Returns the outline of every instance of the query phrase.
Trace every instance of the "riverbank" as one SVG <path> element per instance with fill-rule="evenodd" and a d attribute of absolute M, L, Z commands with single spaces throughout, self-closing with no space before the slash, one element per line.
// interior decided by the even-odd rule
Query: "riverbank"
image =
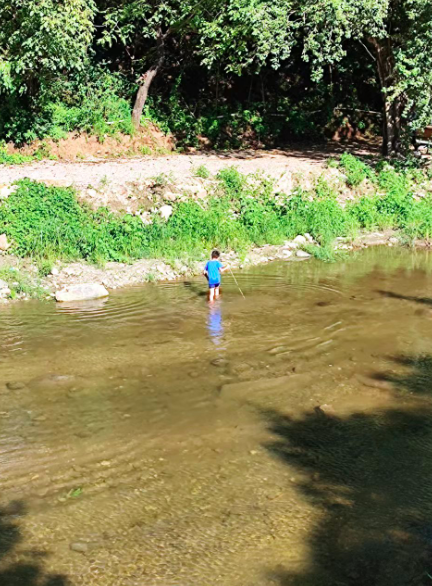
<path fill-rule="evenodd" d="M 55 262 L 47 276 L 41 276 L 37 263 L 29 259 L 21 259 L 13 255 L 0 256 L 0 305 L 36 298 L 49 301 L 55 299 L 56 293 L 74 286 L 89 284 L 103 285 L 109 291 L 154 282 L 184 280 L 202 275 L 203 261 L 183 261 L 179 260 L 167 263 L 160 259 L 143 259 L 130 263 L 107 262 L 103 267 L 87 262 Z M 307 233 L 281 245 L 268 245 L 253 249 L 241 257 L 233 251 L 223 254 L 223 262 L 233 270 L 239 270 L 279 260 L 286 262 L 302 262 L 313 258 L 311 247 L 317 247 L 311 236 Z M 375 246 L 397 247 L 401 245 L 401 240 L 395 231 L 387 231 L 364 234 L 355 239 L 339 238 L 335 245 L 336 258 L 344 258 L 347 254 Z M 428 247 L 427 241 L 417 241 L 415 247 L 422 248 Z"/>
<path fill-rule="evenodd" d="M 334 260 L 342 252 L 374 244 L 405 244 L 427 246 L 432 234 L 431 175 L 427 169 L 403 167 L 382 162 L 372 165 L 345 153 L 338 159 L 329 159 L 319 172 L 306 179 L 300 175 L 283 175 L 278 178 L 262 173 L 243 174 L 234 166 L 224 167 L 215 174 L 203 165 L 195 169 L 194 176 L 203 190 L 188 190 L 171 177 L 162 176 L 152 179 L 141 192 L 129 197 L 131 203 L 128 209 L 90 204 L 77 189 L 53 186 L 27 179 L 0 189 L 0 248 L 3 254 L 0 271 L 0 296 L 3 300 L 32 297 L 51 298 L 62 288 L 84 283 L 102 285 L 109 290 L 150 281 L 186 278 L 200 273 L 211 248 L 220 248 L 227 263 L 234 269 L 279 259 L 302 260 L 313 256 L 321 260 Z"/>

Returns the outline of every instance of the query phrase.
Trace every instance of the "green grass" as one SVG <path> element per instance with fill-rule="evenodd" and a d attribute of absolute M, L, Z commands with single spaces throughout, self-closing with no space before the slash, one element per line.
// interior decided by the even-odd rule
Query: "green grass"
<path fill-rule="evenodd" d="M 361 197 L 343 208 L 338 202 L 336 191 L 321 177 L 310 192 L 297 189 L 292 193 L 275 195 L 272 181 L 262 176 L 244 176 L 233 168 L 224 169 L 218 175 L 214 193 L 206 202 L 190 200 L 174 202 L 172 215 L 166 223 L 155 213 L 152 224 L 144 226 L 139 217 L 123 214 L 116 214 L 104 208 L 95 211 L 78 201 L 72 189 L 52 187 L 26 180 L 20 182 L 18 190 L 0 205 L 0 233 L 6 233 L 15 254 L 22 257 L 33 257 L 36 261 L 41 275 L 48 275 L 54 261 L 83 259 L 102 264 L 107 261 L 127 262 L 138 258 L 201 259 L 213 247 L 244 253 L 252 247 L 267 244 L 279 244 L 300 234 L 310 233 L 321 246 L 312 253 L 323 260 L 331 260 L 334 239 L 340 236 L 351 238 L 360 231 L 387 227 L 399 230 L 409 242 L 417 238 L 432 239 L 432 196 L 417 200 L 413 196 L 415 184 L 427 180 L 426 175 L 411 174 L 408 170 L 397 170 L 387 165 L 379 171 L 369 168 L 364 172 L 376 189 L 372 195 Z M 154 181 L 159 185 L 166 184 L 167 176 L 159 176 Z"/>
<path fill-rule="evenodd" d="M 196 170 L 195 168 L 194 174 L 196 177 L 204 179 L 208 179 L 211 175 L 210 171 L 204 165 L 200 165 Z"/>
<path fill-rule="evenodd" d="M 36 157 L 30 156 L 25 156 L 19 153 L 9 153 L 6 146 L 5 142 L 0 142 L 0 165 L 20 165 L 28 163 L 34 161 Z"/>
<path fill-rule="evenodd" d="M 340 157 L 340 167 L 345 171 L 347 184 L 351 187 L 359 186 L 365 179 L 373 179 L 374 175 L 372 168 L 351 154 L 345 153 Z"/>

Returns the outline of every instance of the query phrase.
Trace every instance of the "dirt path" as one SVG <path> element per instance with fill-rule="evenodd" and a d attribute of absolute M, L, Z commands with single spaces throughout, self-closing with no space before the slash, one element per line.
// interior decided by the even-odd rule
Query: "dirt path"
<path fill-rule="evenodd" d="M 162 157 L 126 158 L 115 160 L 100 160 L 81 162 L 43 161 L 27 165 L 0 167 L 0 184 L 7 184 L 23 178 L 27 178 L 57 185 L 73 185 L 80 189 L 101 184 L 124 185 L 129 182 L 139 182 L 163 174 L 170 175 L 175 182 L 183 182 L 194 175 L 194 171 L 203 164 L 213 175 L 225 167 L 234 166 L 242 173 L 250 173 L 263 172 L 277 178 L 287 172 L 291 174 L 297 173 L 306 175 L 319 173 L 328 158 L 342 152 L 343 148 L 333 146 L 322 149 L 308 149 L 284 151 L 245 151 L 240 153 L 220 154 L 173 155 Z M 365 155 L 366 149 L 360 146 L 353 151 Z"/>

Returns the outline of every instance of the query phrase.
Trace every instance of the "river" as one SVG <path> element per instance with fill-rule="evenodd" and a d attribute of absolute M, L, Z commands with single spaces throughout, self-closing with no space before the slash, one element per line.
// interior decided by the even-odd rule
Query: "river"
<path fill-rule="evenodd" d="M 393 586 L 432 583 L 432 254 L 376 247 L 332 265 L 313 261 L 270 264 L 236 273 L 244 299 L 230 276 L 225 276 L 222 299 L 210 308 L 205 300 L 205 283 L 200 279 L 172 284 L 153 284 L 113 293 L 109 299 L 75 306 L 30 302 L 2 307 L 0 317 L 0 585 L 5 586 L 322 586 Z"/>

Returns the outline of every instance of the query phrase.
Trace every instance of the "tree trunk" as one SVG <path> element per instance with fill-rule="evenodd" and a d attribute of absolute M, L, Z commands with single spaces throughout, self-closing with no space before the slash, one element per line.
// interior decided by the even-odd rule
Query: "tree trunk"
<path fill-rule="evenodd" d="M 395 81 L 395 64 L 392 49 L 389 40 L 380 40 L 373 38 L 368 40 L 372 45 L 375 51 L 377 67 L 383 98 L 384 105 L 383 112 L 383 136 L 382 151 L 384 156 L 392 156 L 400 152 L 401 144 L 402 115 L 404 106 L 402 95 L 400 95 L 393 99 L 389 98 L 388 92 Z"/>
<path fill-rule="evenodd" d="M 140 86 L 136 97 L 132 115 L 132 122 L 135 129 L 139 129 L 142 114 L 148 95 L 149 90 L 151 85 L 159 70 L 163 64 L 165 55 L 164 54 L 164 37 L 160 29 L 159 29 L 157 37 L 157 61 L 145 73 L 140 79 Z"/>

